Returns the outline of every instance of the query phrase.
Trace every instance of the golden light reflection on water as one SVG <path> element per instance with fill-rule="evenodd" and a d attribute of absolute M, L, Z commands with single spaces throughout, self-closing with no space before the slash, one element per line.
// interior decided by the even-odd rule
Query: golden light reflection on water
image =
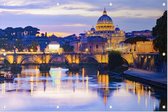
<path fill-rule="evenodd" d="M 29 95 L 24 97 L 28 97 L 26 103 L 28 100 L 28 102 L 36 99 L 40 99 L 37 103 L 41 103 L 40 100 L 44 100 L 44 104 L 45 103 L 53 101 L 51 104 L 60 105 L 78 105 L 78 106 L 82 105 L 86 105 L 89 103 L 93 103 L 93 104 L 101 106 L 106 105 L 112 105 L 115 109 L 115 105 L 117 108 L 116 101 L 121 103 L 119 104 L 126 106 L 132 105 L 143 106 L 146 108 L 152 107 L 154 109 L 159 106 L 158 105 L 158 100 L 152 96 L 152 90 L 148 88 L 148 89 L 143 85 L 139 83 L 127 80 L 124 80 L 124 86 L 119 84 L 123 83 L 123 82 L 113 83 L 112 78 L 108 74 L 104 73 L 97 72 L 97 75 L 91 76 L 88 75 L 86 69 L 82 68 L 81 74 L 80 72 L 76 73 L 71 72 L 66 69 L 58 68 L 51 68 L 50 72 L 48 73 L 40 73 L 40 72 L 37 67 L 33 67 L 35 68 L 24 68 L 21 74 L 18 74 L 16 80 L 15 78 L 16 85 L 14 85 L 11 83 L 4 83 L 0 84 L 1 86 L 1 94 L 4 95 L 11 94 L 13 93 L 7 92 L 5 91 L 9 90 L 13 90 L 16 86 L 16 90 L 13 94 L 17 97 L 14 99 L 21 100 L 22 95 L 28 94 L 26 95 Z M 123 101 L 130 102 L 125 104 L 124 102 L 121 101 Z M 17 95 L 21 95 L 18 98 Z M 29 105 L 27 104 L 25 103 L 25 105 Z M 92 81 L 95 80 L 94 82 Z M 114 85 L 109 85 L 112 84 Z M 113 89 L 110 88 L 112 87 Z M 100 107 L 103 108 L 105 107 Z"/>
<path fill-rule="evenodd" d="M 4 84 L 1 84 L 2 91 L 2 95 L 4 95 L 6 91 L 6 87 L 5 89 L 6 85 L 6 83 L 2 83 Z"/>
<path fill-rule="evenodd" d="M 82 81 L 78 79 L 80 79 L 79 73 L 76 73 L 68 72 L 68 74 L 64 73 L 61 68 L 52 68 L 50 71 L 50 73 L 41 74 L 37 68 L 36 67 L 33 73 L 31 70 L 26 70 L 21 73 L 26 77 L 30 76 L 30 81 L 29 79 L 30 87 L 30 94 L 34 97 L 38 97 L 59 98 L 70 98 L 70 100 L 72 96 L 75 97 L 75 96 L 88 98 L 88 101 L 97 97 L 94 92 L 89 90 L 89 77 L 84 75 L 84 73 L 83 72 Z M 44 77 L 49 78 L 52 80 L 46 79 L 44 79 L 40 80 L 41 76 L 46 76 Z M 18 80 L 17 83 L 20 83 L 20 80 Z M 82 86 L 80 87 L 76 86 L 78 85 Z M 42 81 L 43 85 L 41 83 Z M 41 87 L 42 85 L 43 87 L 43 88 Z M 36 90 L 35 88 L 36 86 Z M 19 79 L 19 76 L 18 77 Z M 62 80 L 63 79 L 65 80 Z M 65 94 L 66 93 L 68 94 Z"/>
<path fill-rule="evenodd" d="M 103 74 L 98 71 L 97 73 L 98 83 L 99 84 L 101 84 L 103 86 L 102 89 L 104 93 L 103 96 L 103 101 L 105 105 L 106 105 L 108 97 L 109 89 L 109 75 L 107 74 Z"/>
<path fill-rule="evenodd" d="M 151 104 L 152 103 L 147 100 L 153 100 L 152 104 L 153 102 L 153 106 L 154 110 L 156 107 L 156 103 L 153 96 L 151 96 L 151 89 L 146 89 L 143 87 L 145 86 L 139 83 L 127 80 L 125 80 L 126 84 L 126 91 L 128 92 L 132 92 L 137 95 L 137 100 L 138 98 L 137 102 L 138 100 L 138 104 L 143 103 L 145 104 L 145 107 L 149 107 L 147 106 Z M 145 98 L 144 99 L 144 102 L 141 102 L 141 97 Z"/>

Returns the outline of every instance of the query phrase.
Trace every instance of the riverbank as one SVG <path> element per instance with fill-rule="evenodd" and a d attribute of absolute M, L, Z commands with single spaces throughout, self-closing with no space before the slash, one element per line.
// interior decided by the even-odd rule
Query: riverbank
<path fill-rule="evenodd" d="M 127 79 L 132 79 L 132 80 L 140 82 L 151 85 L 152 86 L 158 87 L 160 88 L 167 89 L 167 75 L 163 73 L 159 73 L 147 71 L 133 68 L 131 68 L 129 69 L 123 73 L 124 77 L 129 78 Z"/>

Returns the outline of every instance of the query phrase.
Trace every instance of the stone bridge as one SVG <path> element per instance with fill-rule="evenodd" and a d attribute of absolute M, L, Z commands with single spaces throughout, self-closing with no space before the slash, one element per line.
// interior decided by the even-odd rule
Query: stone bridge
<path fill-rule="evenodd" d="M 47 53 L 39 52 L 15 52 L 17 53 L 9 52 L 11 53 L 0 54 L 1 60 L 6 60 L 11 64 L 38 64 L 45 63 L 49 64 L 56 63 L 64 63 L 66 62 L 70 64 L 74 63 L 78 64 L 81 63 L 88 63 L 86 62 L 95 63 L 108 63 L 108 54 L 106 53 L 87 54 L 85 53 L 62 53 L 64 54 L 53 53 L 45 52 Z M 3 64 L 3 61 L 1 61 L 1 64 Z"/>
<path fill-rule="evenodd" d="M 75 63 L 77 64 L 82 63 L 101 63 L 107 64 L 108 62 L 108 53 L 96 53 L 92 54 L 82 53 L 62 53 L 62 54 L 47 52 L 15 52 L 17 53 L 12 52 L 9 52 L 5 53 L 0 53 L 0 57 L 1 59 L 0 64 L 3 64 L 4 60 L 8 61 L 11 64 L 38 64 L 45 63 L 49 64 L 58 63 L 64 63 L 66 62 L 70 64 Z M 132 64 L 134 61 L 133 55 L 129 53 L 123 53 L 122 56 L 129 64 Z"/>

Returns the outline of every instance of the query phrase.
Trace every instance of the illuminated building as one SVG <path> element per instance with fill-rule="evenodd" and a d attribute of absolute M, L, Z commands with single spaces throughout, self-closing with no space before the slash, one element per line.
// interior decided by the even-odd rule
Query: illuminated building
<path fill-rule="evenodd" d="M 153 38 L 152 33 L 152 31 L 148 30 L 142 30 L 140 31 L 134 31 L 126 33 L 126 37 L 132 37 L 143 36 L 149 38 Z"/>
<path fill-rule="evenodd" d="M 117 27 L 115 27 L 113 22 L 110 16 L 107 15 L 107 12 L 104 8 L 103 14 L 98 20 L 96 26 L 96 30 L 93 26 L 93 28 L 91 28 L 91 30 L 86 33 L 87 38 L 89 36 L 100 36 L 106 38 L 107 38 L 106 49 L 107 51 L 112 50 L 114 50 L 119 46 L 120 42 L 124 41 L 125 39 L 125 35 L 124 31 L 121 30 Z"/>
<path fill-rule="evenodd" d="M 53 52 L 62 53 L 64 51 L 62 50 L 64 49 L 60 48 L 60 44 L 58 42 L 54 41 L 50 42 L 49 44 L 45 50 L 47 52 Z"/>
<path fill-rule="evenodd" d="M 158 52 L 154 49 L 153 45 L 153 41 L 151 40 L 149 41 L 139 41 L 134 44 L 124 44 L 125 48 L 123 51 L 124 52 L 128 53 L 132 52 L 137 53 L 156 53 Z"/>
<path fill-rule="evenodd" d="M 100 36 L 91 36 L 87 37 L 87 39 L 85 43 L 83 43 L 83 45 L 81 46 L 83 46 L 82 50 L 87 53 L 87 52 L 92 53 L 103 53 L 105 50 L 105 46 L 107 42 L 107 39 Z"/>

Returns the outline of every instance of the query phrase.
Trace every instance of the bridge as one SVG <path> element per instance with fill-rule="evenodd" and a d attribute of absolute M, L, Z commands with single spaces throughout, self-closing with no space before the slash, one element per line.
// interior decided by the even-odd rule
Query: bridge
<path fill-rule="evenodd" d="M 70 64 L 75 63 L 75 64 L 91 62 L 89 63 L 103 63 L 107 64 L 108 62 L 108 54 L 106 53 L 97 53 L 93 54 L 89 53 L 61 53 L 63 54 L 48 52 L 14 52 L 7 52 L 5 53 L 0 53 L 1 60 L 7 60 L 10 64 L 31 64 L 29 63 L 37 64 L 48 63 L 46 64 L 61 63 L 66 63 L 66 62 Z M 3 64 L 3 61 L 1 61 L 0 65 L 1 64 Z"/>
<path fill-rule="evenodd" d="M 4 52 L 0 52 L 0 65 L 2 65 L 4 64 L 4 60 L 10 64 L 26 65 L 27 64 L 48 64 L 66 64 L 64 63 L 72 64 L 91 63 L 103 64 L 107 64 L 108 62 L 108 54 L 107 52 L 103 53 L 66 53 L 58 54 L 60 53 L 44 52 Z M 147 53 L 149 54 L 143 53 L 122 53 L 122 56 L 130 65 L 133 64 L 133 66 L 140 67 L 138 66 L 143 66 L 148 68 L 154 65 L 155 61 L 154 61 L 157 56 L 158 56 L 157 53 Z"/>

